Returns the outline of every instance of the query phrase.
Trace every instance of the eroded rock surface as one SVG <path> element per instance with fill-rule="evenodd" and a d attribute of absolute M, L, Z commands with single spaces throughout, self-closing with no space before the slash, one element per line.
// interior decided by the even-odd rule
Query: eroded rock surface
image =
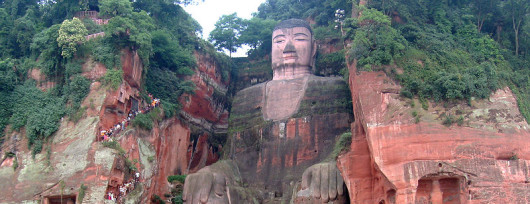
<path fill-rule="evenodd" d="M 508 88 L 496 91 L 488 100 L 473 100 L 471 107 L 466 104 L 443 106 L 430 104 L 429 110 L 423 110 L 420 105 L 410 107 L 410 101 L 399 97 L 399 86 L 393 84 L 383 72 L 363 72 L 357 73 L 354 67 L 350 67 L 350 82 L 354 107 L 355 122 L 352 126 L 353 140 L 350 151 L 339 157 L 338 164 L 342 171 L 353 203 L 523 203 L 530 202 L 529 180 L 530 156 L 530 129 L 519 112 L 513 95 Z M 450 115 L 463 118 L 462 127 L 454 124 L 449 127 L 443 125 L 444 115 Z M 418 123 L 412 115 L 412 111 L 421 116 Z"/>
<path fill-rule="evenodd" d="M 27 140 L 23 134 L 18 132 L 9 133 L 2 150 L 14 152 L 15 156 L 0 161 L 0 189 L 0 203 L 42 202 L 54 202 L 58 199 L 77 201 L 82 199 L 84 203 L 104 203 L 107 192 L 117 192 L 118 187 L 135 178 L 133 168 L 140 173 L 140 184 L 123 199 L 128 203 L 148 203 L 153 195 L 162 196 L 166 193 L 170 193 L 170 185 L 167 181 L 168 176 L 178 174 L 187 174 L 195 171 L 218 160 L 220 146 L 210 144 L 209 138 L 217 134 L 226 134 L 228 113 L 226 109 L 226 95 L 228 79 L 222 80 L 219 68 L 212 59 L 201 53 L 196 53 L 199 66 L 191 77 L 196 84 L 198 94 L 189 97 L 190 101 L 185 105 L 180 116 L 154 122 L 153 129 L 149 131 L 130 127 L 114 137 L 120 148 L 113 149 L 103 146 L 96 136 L 101 130 L 108 129 L 126 118 L 130 110 L 146 105 L 139 95 L 143 65 L 137 53 L 128 49 L 123 49 L 122 54 L 123 83 L 115 90 L 103 86 L 97 80 L 105 74 L 107 69 L 102 64 L 87 60 L 83 67 L 83 76 L 93 81 L 90 92 L 81 105 L 87 107 L 84 117 L 76 123 L 70 121 L 66 118 L 62 121 L 59 129 L 54 135 L 49 148 L 45 146 L 43 153 L 39 154 L 33 159 L 27 147 Z M 46 80 L 38 70 L 32 70 L 29 76 L 46 84 Z M 87 188 L 82 191 L 81 183 Z M 79 195 L 84 191 L 84 197 Z"/>

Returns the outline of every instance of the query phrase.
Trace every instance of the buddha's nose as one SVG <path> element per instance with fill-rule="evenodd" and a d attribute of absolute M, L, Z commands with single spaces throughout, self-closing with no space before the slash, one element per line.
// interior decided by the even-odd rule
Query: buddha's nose
<path fill-rule="evenodd" d="M 291 41 L 288 41 L 285 47 L 283 52 L 285 53 L 292 52 L 296 52 L 296 48 L 294 46 Z"/>

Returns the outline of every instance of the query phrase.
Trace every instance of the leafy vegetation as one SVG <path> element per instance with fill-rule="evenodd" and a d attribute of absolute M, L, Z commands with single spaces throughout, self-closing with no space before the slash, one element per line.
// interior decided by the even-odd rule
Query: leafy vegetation
<path fill-rule="evenodd" d="M 28 146 L 33 148 L 33 155 L 41 152 L 43 141 L 58 129 L 59 125 L 59 121 L 65 112 L 63 107 L 65 103 L 63 99 L 55 97 L 52 91 L 45 93 L 38 89 L 34 81 L 28 80 L 22 85 L 15 88 L 11 96 L 13 101 L 12 110 L 12 115 L 9 120 L 12 128 L 17 130 L 24 126 L 25 128 L 26 135 L 29 139 Z"/>
<path fill-rule="evenodd" d="M 104 141 L 103 140 L 102 145 L 105 147 L 117 150 L 120 155 L 125 155 L 126 153 L 126 152 L 116 140 L 111 140 L 113 141 Z"/>
<path fill-rule="evenodd" d="M 403 86 L 402 95 L 408 97 L 419 97 L 423 109 L 428 109 L 427 100 L 442 101 L 470 100 L 472 98 L 487 98 L 494 91 L 504 86 L 509 86 L 516 95 L 520 111 L 529 121 L 530 117 L 530 88 L 529 72 L 525 65 L 530 62 L 530 20 L 530 4 L 522 0 L 493 0 L 437 1 L 403 0 L 392 1 L 378 0 L 366 1 L 366 5 L 360 7 L 358 1 L 335 0 L 316 1 L 268 0 L 259 7 L 253 19 L 270 20 L 282 20 L 292 18 L 310 19 L 317 39 L 337 38 L 336 42 L 349 44 L 345 51 L 351 63 L 356 59 L 358 71 L 385 71 Z M 324 75 L 331 72 L 322 73 L 323 64 L 341 62 L 334 55 L 322 56 L 317 61 L 317 74 Z M 262 44 L 250 51 L 252 59 L 264 58 L 270 51 L 255 52 L 266 45 Z M 240 39 L 244 39 L 244 33 L 253 33 L 256 27 L 242 26 Z M 333 14 L 338 10 L 345 10 L 345 16 L 352 18 L 339 19 Z M 248 42 L 241 42 L 248 45 L 258 41 L 256 37 Z M 265 42 L 271 36 L 261 36 L 261 42 Z"/>
<path fill-rule="evenodd" d="M 182 198 L 183 188 L 185 181 L 187 175 L 172 175 L 167 177 L 168 183 L 175 184 L 175 187 L 171 188 L 171 194 L 166 194 L 163 196 L 170 198 L 172 204 L 182 204 L 183 202 Z"/>
<path fill-rule="evenodd" d="M 375 9 L 365 9 L 361 7 L 363 14 L 357 21 L 351 21 L 350 27 L 357 27 L 354 32 L 352 46 L 348 53 L 350 58 L 351 59 L 358 59 L 357 66 L 363 70 L 371 70 L 371 65 L 379 66 L 393 63 L 393 59 L 401 55 L 407 44 L 404 38 L 400 35 L 396 29 L 392 28 L 390 24 L 391 22 L 390 17 Z"/>
<path fill-rule="evenodd" d="M 108 85 L 114 89 L 117 89 L 122 82 L 123 80 L 123 70 L 119 69 L 109 69 L 105 74 L 102 79 L 104 83 Z"/>
<path fill-rule="evenodd" d="M 85 198 L 86 190 L 89 188 L 82 183 L 78 190 L 78 195 L 77 199 L 80 204 L 84 203 L 83 202 L 84 196 Z"/>
<path fill-rule="evenodd" d="M 131 124 L 132 126 L 142 128 L 142 129 L 151 130 L 153 125 L 153 122 L 150 117 L 146 114 L 138 114 L 131 122 Z"/>
<path fill-rule="evenodd" d="M 0 146 L 4 139 L 4 129 L 10 124 L 13 130 L 25 130 L 34 154 L 39 153 L 49 138 L 57 129 L 62 117 L 67 116 L 75 122 L 83 117 L 87 107 L 80 106 L 89 91 L 90 81 L 81 75 L 83 62 L 98 61 L 107 67 L 107 71 L 101 81 L 115 89 L 123 82 L 123 75 L 120 62 L 121 50 L 128 49 L 138 52 L 144 66 L 144 80 L 151 81 L 161 77 L 161 82 L 150 84 L 143 88 L 153 93 L 155 97 L 161 98 L 167 115 L 175 115 L 179 107 L 178 96 L 183 93 L 192 93 L 194 88 L 191 82 L 183 78 L 194 73 L 193 69 L 196 65 L 192 51 L 201 49 L 195 34 L 201 31 L 200 26 L 179 6 L 201 1 L 189 0 L 155 1 L 139 0 L 133 2 L 128 0 L 92 0 L 88 1 L 0 1 L 0 106 Z M 108 19 L 108 25 L 98 25 L 93 20 L 73 18 L 78 11 L 100 11 L 100 18 Z M 29 80 L 27 75 L 37 73 L 33 70 L 38 70 L 46 76 L 39 76 L 39 81 Z M 106 33 L 104 37 L 100 37 L 86 41 L 85 35 L 102 32 Z M 159 89 L 154 86 L 173 87 L 169 90 L 153 91 Z M 52 89 L 40 90 L 44 85 L 54 84 Z M 223 57 L 212 55 L 221 62 Z M 157 74 L 169 74 L 161 76 Z"/>
<path fill-rule="evenodd" d="M 81 21 L 77 18 L 73 18 L 72 20 L 65 20 L 61 25 L 59 31 L 59 37 L 57 38 L 58 44 L 62 49 L 61 55 L 66 58 L 71 58 L 77 50 L 77 46 L 86 41 L 85 37 L 88 33 L 87 29 Z"/>
<path fill-rule="evenodd" d="M 317 74 L 325 76 L 346 73 L 344 67 L 345 60 L 356 60 L 359 70 L 384 70 L 403 86 L 402 96 L 419 98 L 422 108 L 428 109 L 427 100 L 442 101 L 470 100 L 474 98 L 488 98 L 491 92 L 508 85 L 516 96 L 521 113 L 530 120 L 530 71 L 527 67 L 530 61 L 530 4 L 525 0 L 486 0 L 440 1 L 400 0 L 392 1 L 376 0 L 368 1 L 364 7 L 357 6 L 358 1 L 340 0 L 267 0 L 258 8 L 258 12 L 248 21 L 231 14 L 227 21 L 220 19 L 217 29 L 232 28 L 231 35 L 221 35 L 215 38 L 233 50 L 233 46 L 246 45 L 251 47 L 249 58 L 260 64 L 257 69 L 239 69 L 250 75 L 271 75 L 265 60 L 270 52 L 270 31 L 278 21 L 291 18 L 309 19 L 313 24 L 315 38 L 322 40 L 332 39 L 346 48 L 336 53 L 319 54 L 316 70 Z M 194 73 L 194 51 L 208 55 L 221 67 L 219 73 L 225 83 L 232 75 L 233 61 L 225 55 L 217 53 L 212 45 L 196 37 L 203 29 L 181 6 L 201 1 L 185 0 L 152 1 L 148 0 L 29 1 L 0 1 L 0 106 L 0 145 L 4 139 L 4 129 L 9 125 L 15 130 L 25 130 L 34 153 L 38 153 L 56 130 L 62 117 L 81 118 L 84 111 L 80 104 L 88 93 L 89 81 L 80 75 L 82 61 L 91 60 L 103 63 L 109 69 L 102 81 L 117 89 L 123 80 L 120 68 L 121 51 L 125 49 L 137 51 L 144 66 L 144 90 L 161 99 L 166 117 L 174 116 L 179 109 L 179 97 L 186 93 L 193 93 L 194 86 L 186 77 Z M 100 18 L 109 19 L 108 25 L 97 25 L 92 20 L 72 18 L 78 11 L 100 10 Z M 46 81 L 33 81 L 26 76 L 35 69 L 40 70 L 46 77 Z M 105 31 L 105 36 L 84 43 L 84 35 Z M 344 16 L 352 18 L 339 19 L 335 16 L 336 10 L 345 10 Z M 49 82 L 55 86 L 44 91 L 38 88 Z M 255 67 L 251 64 L 244 65 L 248 67 Z M 452 121 L 460 122 L 459 118 Z"/>
<path fill-rule="evenodd" d="M 209 40 L 212 41 L 218 50 L 226 50 L 230 53 L 235 52 L 237 48 L 241 46 L 239 39 L 241 35 L 240 31 L 242 30 L 243 25 L 243 20 L 238 17 L 236 13 L 228 15 L 224 15 L 215 23 L 215 28 L 210 34 Z"/>
<path fill-rule="evenodd" d="M 160 118 L 160 114 L 161 112 L 159 108 L 153 108 L 149 113 L 145 113 L 139 114 L 131 121 L 131 125 L 137 127 L 148 130 L 151 130 L 153 127 L 153 123 L 154 121 L 158 121 L 162 118 Z"/>
<path fill-rule="evenodd" d="M 526 118 L 530 120 L 529 105 L 528 91 L 529 83 L 527 70 L 520 63 L 530 61 L 530 55 L 521 51 L 530 49 L 528 42 L 522 43 L 520 36 L 523 26 L 530 23 L 520 16 L 530 14 L 530 6 L 518 0 L 501 1 L 497 0 L 479 1 L 464 1 L 452 2 L 438 1 L 428 2 L 413 0 L 396 1 L 388 3 L 381 0 L 369 1 L 367 8 L 388 16 L 394 12 L 391 27 L 399 32 L 395 33 L 406 40 L 405 48 L 400 52 L 396 53 L 388 52 L 392 56 L 393 62 L 363 64 L 363 57 L 356 57 L 361 68 L 366 67 L 377 70 L 380 65 L 386 66 L 396 65 L 403 70 L 391 69 L 390 74 L 403 85 L 402 94 L 411 96 L 415 95 L 419 97 L 424 109 L 429 108 L 425 99 L 444 100 L 469 100 L 473 98 L 487 98 L 492 92 L 506 85 L 510 86 L 517 97 L 520 110 Z M 355 26 L 349 26 L 351 32 L 355 34 L 354 43 L 357 39 L 357 33 L 367 27 L 366 18 L 360 17 Z M 444 124 L 462 123 L 464 121 L 446 116 Z M 375 35 L 390 35 L 388 32 L 376 32 Z M 523 35 L 530 36 L 530 32 L 523 31 Z M 353 44 L 352 49 L 357 49 L 358 45 Z M 372 18 L 367 21 L 371 22 L 379 18 Z M 399 18 L 394 18 L 397 12 Z"/>
<path fill-rule="evenodd" d="M 184 183 L 186 176 L 187 175 L 171 175 L 170 177 L 169 175 L 167 179 L 169 183 L 173 183 L 173 182 L 177 181 L 181 183 Z"/>
<path fill-rule="evenodd" d="M 349 149 L 352 141 L 352 133 L 350 132 L 346 132 L 342 134 L 341 134 L 334 146 L 333 150 L 328 158 L 328 160 L 330 160 L 335 161 L 341 152 L 342 152 Z"/>

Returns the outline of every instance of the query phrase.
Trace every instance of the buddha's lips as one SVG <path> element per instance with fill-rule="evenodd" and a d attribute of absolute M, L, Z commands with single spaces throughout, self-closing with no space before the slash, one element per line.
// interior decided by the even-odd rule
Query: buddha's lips
<path fill-rule="evenodd" d="M 293 52 L 294 53 L 287 53 L 283 54 L 283 58 L 286 59 L 295 59 L 297 58 L 297 54 Z"/>

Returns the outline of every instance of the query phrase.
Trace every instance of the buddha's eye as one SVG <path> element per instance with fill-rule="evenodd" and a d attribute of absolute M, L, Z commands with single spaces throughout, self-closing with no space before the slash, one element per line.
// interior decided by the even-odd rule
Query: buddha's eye
<path fill-rule="evenodd" d="M 308 39 L 304 38 L 296 38 L 295 41 L 303 42 L 304 41 L 308 41 Z"/>
<path fill-rule="evenodd" d="M 276 43 L 282 43 L 286 41 L 283 39 L 279 39 L 274 42 Z"/>

